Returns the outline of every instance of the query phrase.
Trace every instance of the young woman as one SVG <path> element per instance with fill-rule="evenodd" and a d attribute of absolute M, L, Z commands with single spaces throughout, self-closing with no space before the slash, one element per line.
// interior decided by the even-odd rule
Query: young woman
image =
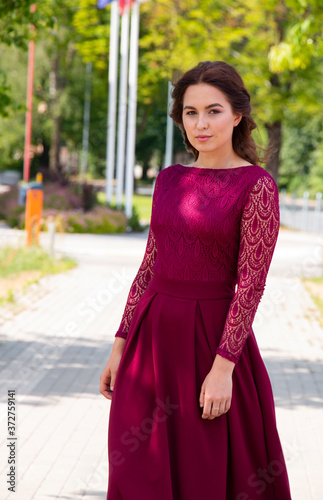
<path fill-rule="evenodd" d="M 174 164 L 158 173 L 154 190 L 151 223 L 145 254 L 131 288 L 109 360 L 101 375 L 100 392 L 111 401 L 108 437 L 109 469 L 108 500 L 197 500 L 205 498 L 219 500 L 291 500 L 285 463 L 276 426 L 273 396 L 269 377 L 259 351 L 252 327 L 253 320 L 263 292 L 279 230 L 279 210 L 277 185 L 269 173 L 257 164 L 259 160 L 251 132 L 256 126 L 251 116 L 250 97 L 236 69 L 223 62 L 203 62 L 184 74 L 174 86 L 171 117 L 181 130 L 187 150 L 193 153 L 196 162 L 190 165 Z"/>

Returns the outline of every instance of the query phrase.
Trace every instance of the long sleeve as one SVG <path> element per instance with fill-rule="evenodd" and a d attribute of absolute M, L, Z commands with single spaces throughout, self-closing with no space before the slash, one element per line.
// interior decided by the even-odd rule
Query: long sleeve
<path fill-rule="evenodd" d="M 266 175 L 259 178 L 246 198 L 242 214 L 240 226 L 240 241 L 237 270 L 237 289 L 229 308 L 221 340 L 216 352 L 223 357 L 237 363 L 250 331 L 259 303 L 264 291 L 266 280 L 279 232 L 279 205 L 278 188 L 272 177 Z"/>
<path fill-rule="evenodd" d="M 136 307 L 140 299 L 147 287 L 153 275 L 153 267 L 157 253 L 157 249 L 154 234 L 151 226 L 150 226 L 147 243 L 143 259 L 138 271 L 131 285 L 126 304 L 120 325 L 114 337 L 121 337 L 126 339 L 132 318 Z M 152 203 L 152 214 L 155 206 L 155 197 L 158 187 L 158 181 L 159 173 L 158 175 L 155 184 Z"/>

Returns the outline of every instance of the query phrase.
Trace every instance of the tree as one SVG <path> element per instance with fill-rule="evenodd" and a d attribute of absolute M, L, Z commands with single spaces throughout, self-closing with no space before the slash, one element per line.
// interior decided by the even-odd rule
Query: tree
<path fill-rule="evenodd" d="M 148 70 L 140 72 L 140 88 L 144 89 L 143 96 L 148 103 L 153 97 L 151 90 L 161 78 L 172 78 L 202 60 L 222 59 L 232 64 L 239 70 L 252 94 L 255 114 L 260 124 L 265 126 L 268 136 L 268 146 L 275 150 L 266 166 L 274 178 L 278 179 L 279 159 L 282 137 L 282 127 L 287 111 L 292 109 L 296 114 L 296 107 L 304 113 L 304 99 L 308 113 L 318 109 L 317 100 L 318 93 L 322 98 L 321 86 L 317 82 L 321 80 L 322 44 L 321 28 L 323 17 L 323 6 L 319 0 L 302 1 L 294 0 L 252 0 L 241 2 L 230 0 L 226 3 L 204 0 L 194 9 L 188 0 L 181 0 L 169 3 L 165 0 L 156 0 L 153 7 L 143 3 L 142 10 L 145 16 L 141 46 L 145 51 L 142 56 L 142 65 Z M 311 96 L 308 92 L 309 88 L 314 89 Z"/>
<path fill-rule="evenodd" d="M 38 30 L 45 29 L 52 25 L 52 18 L 48 9 L 48 0 L 43 0 L 42 5 L 42 9 L 35 12 L 31 12 L 31 5 L 35 2 L 32 0 L 9 0 L 0 3 L 0 38 L 2 46 L 1 49 L 2 56 L 6 49 L 5 46 L 13 46 L 21 48 L 23 50 L 27 50 L 29 40 L 34 34 L 30 29 L 30 25 L 35 25 Z M 10 109 L 15 103 L 12 98 L 11 94 L 11 90 L 6 73 L 0 70 L 0 115 L 7 116 Z"/>

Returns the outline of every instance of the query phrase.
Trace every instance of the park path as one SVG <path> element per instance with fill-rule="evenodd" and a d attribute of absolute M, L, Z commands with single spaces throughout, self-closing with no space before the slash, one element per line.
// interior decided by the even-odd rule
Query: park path
<path fill-rule="evenodd" d="M 110 354 L 115 332 L 119 325 L 129 289 L 143 256 L 148 232 L 136 235 L 57 235 L 55 245 L 56 253 L 74 255 L 79 261 L 78 267 L 60 275 L 46 277 L 28 289 L 27 293 L 18 297 L 16 303 L 0 309 L 0 397 L 1 401 L 0 424 L 0 498 L 16 500 L 105 500 L 107 483 L 107 429 L 110 402 L 99 395 L 99 376 Z M 323 237 L 298 232 L 281 230 L 265 291 L 254 322 L 254 330 L 272 381 L 276 405 L 277 422 L 286 458 L 294 500 L 323 500 L 321 469 L 323 458 L 323 370 L 323 331 L 316 306 L 300 280 L 300 275 L 317 275 L 321 273 Z M 17 414 L 17 482 L 15 494 L 7 490 L 8 457 L 7 436 L 7 392 L 10 388 L 16 390 Z M 0 227 L 0 244 L 17 242 L 22 233 Z M 46 235 L 42 235 L 42 245 L 47 246 Z"/>

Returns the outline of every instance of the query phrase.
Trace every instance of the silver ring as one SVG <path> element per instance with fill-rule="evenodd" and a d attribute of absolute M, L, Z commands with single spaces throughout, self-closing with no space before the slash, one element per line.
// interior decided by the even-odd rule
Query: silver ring
<path fill-rule="evenodd" d="M 213 407 L 213 409 L 218 410 L 221 408 L 219 407 L 215 407 L 217 408 Z"/>

